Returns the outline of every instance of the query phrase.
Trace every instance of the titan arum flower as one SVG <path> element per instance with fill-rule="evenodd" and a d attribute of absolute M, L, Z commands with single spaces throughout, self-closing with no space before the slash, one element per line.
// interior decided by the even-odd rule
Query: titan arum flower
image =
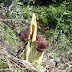
<path fill-rule="evenodd" d="M 47 41 L 45 39 L 41 37 L 41 35 L 37 35 L 37 22 L 36 22 L 36 17 L 35 14 L 33 13 L 32 19 L 31 19 L 30 27 L 29 27 L 29 32 L 28 32 L 28 42 L 26 48 L 25 48 L 25 52 L 24 52 L 24 60 L 27 60 L 32 63 L 36 66 L 36 65 L 39 66 L 41 62 L 42 59 L 42 56 L 43 56 L 44 52 L 45 49 L 47 49 L 48 45 Z M 23 36 L 21 36 L 22 38 Z M 27 33 L 26 34 L 27 34 Z M 25 36 L 25 35 L 24 35 Z M 25 37 L 24 38 L 25 38 Z"/>

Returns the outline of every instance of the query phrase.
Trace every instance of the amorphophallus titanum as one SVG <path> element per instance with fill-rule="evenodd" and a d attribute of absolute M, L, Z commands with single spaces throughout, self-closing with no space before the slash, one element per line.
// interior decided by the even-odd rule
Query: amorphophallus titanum
<path fill-rule="evenodd" d="M 27 45 L 25 49 L 24 56 L 24 60 L 28 60 L 29 61 L 35 65 L 39 66 L 41 62 L 43 54 L 44 54 L 44 50 L 48 48 L 48 44 L 46 40 L 45 39 L 40 36 L 42 35 L 37 35 L 37 26 L 36 17 L 34 13 L 33 14 L 30 25 L 28 35 L 28 41 Z"/>

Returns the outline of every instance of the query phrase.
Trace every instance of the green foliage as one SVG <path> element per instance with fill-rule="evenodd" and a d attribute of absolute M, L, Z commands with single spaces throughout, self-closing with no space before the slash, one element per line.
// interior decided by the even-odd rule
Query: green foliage
<path fill-rule="evenodd" d="M 10 13 L 10 18 L 23 19 L 29 19 L 30 20 L 33 12 L 35 12 L 37 15 L 37 21 L 38 19 L 40 23 L 41 21 L 41 23 L 46 25 L 47 26 L 48 26 L 52 28 L 56 28 L 56 26 L 58 23 L 58 22 L 65 12 L 69 13 L 70 11 L 67 10 L 68 6 L 67 8 L 66 3 L 65 1 L 58 6 L 55 6 L 58 4 L 52 4 L 48 6 L 50 7 L 43 6 L 37 7 L 39 8 L 35 7 L 31 6 L 32 7 L 28 6 L 27 7 L 23 6 L 21 8 L 20 4 L 22 5 L 21 1 L 20 3 L 19 1 L 20 0 L 16 0 L 15 3 L 13 0 L 13 11 L 11 15 Z M 54 1 L 56 0 L 52 0 Z M 15 6 L 16 6 L 16 7 L 15 8 Z"/>
<path fill-rule="evenodd" d="M 37 72 L 35 69 L 33 72 Z"/>
<path fill-rule="evenodd" d="M 16 34 L 15 32 L 8 27 L 1 24 L 0 25 L 0 36 L 3 36 L 7 41 L 8 39 L 8 42 L 12 45 L 16 45 L 17 44 L 16 39 L 17 39 Z M 1 34 L 2 31 L 3 34 Z M 4 37 L 3 35 L 4 33 Z"/>
<path fill-rule="evenodd" d="M 23 8 L 23 16 L 26 20 L 27 19 L 31 20 L 32 14 L 31 10 L 30 12 L 31 8 L 27 7 L 25 8 Z"/>
<path fill-rule="evenodd" d="M 2 61 L 0 61 L 0 67 L 5 67 L 7 65 Z"/>
<path fill-rule="evenodd" d="M 16 45 L 16 41 L 12 39 L 16 38 L 16 36 L 13 30 L 12 30 L 8 27 L 5 32 L 5 34 L 4 38 L 7 40 L 8 40 L 9 43 L 13 45 Z"/>
<path fill-rule="evenodd" d="M 17 68 L 13 71 L 16 72 L 21 72 L 19 68 Z"/>

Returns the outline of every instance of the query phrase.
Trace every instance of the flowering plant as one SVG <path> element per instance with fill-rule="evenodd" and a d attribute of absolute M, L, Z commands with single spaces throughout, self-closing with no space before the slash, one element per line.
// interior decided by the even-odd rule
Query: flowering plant
<path fill-rule="evenodd" d="M 24 54 L 24 60 L 27 60 L 31 62 L 35 65 L 38 65 L 39 66 L 41 62 L 43 54 L 44 54 L 44 52 L 48 47 L 48 43 L 45 38 L 44 39 L 41 35 L 37 35 L 37 28 L 36 17 L 34 13 L 33 14 L 32 19 L 30 25 L 29 32 L 25 31 L 21 31 L 17 36 L 21 38 L 21 39 L 25 41 L 26 45 L 25 51 Z"/>

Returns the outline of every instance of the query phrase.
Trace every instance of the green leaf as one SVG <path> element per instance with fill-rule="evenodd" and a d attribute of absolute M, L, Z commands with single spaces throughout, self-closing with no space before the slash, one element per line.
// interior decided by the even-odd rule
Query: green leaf
<path fill-rule="evenodd" d="M 56 0 L 53 0 L 51 1 L 56 2 Z"/>
<path fill-rule="evenodd" d="M 6 64 L 2 61 L 0 61 L 0 67 L 4 67 L 5 65 Z"/>
<path fill-rule="evenodd" d="M 69 15 L 71 13 L 64 12 L 63 16 L 64 15 Z"/>
<path fill-rule="evenodd" d="M 16 72 L 21 72 L 19 68 L 17 68 L 13 71 Z"/>
<path fill-rule="evenodd" d="M 70 28 L 70 26 L 68 25 L 66 25 L 66 28 Z"/>
<path fill-rule="evenodd" d="M 21 2 L 17 2 L 17 4 L 22 5 L 24 4 Z"/>

